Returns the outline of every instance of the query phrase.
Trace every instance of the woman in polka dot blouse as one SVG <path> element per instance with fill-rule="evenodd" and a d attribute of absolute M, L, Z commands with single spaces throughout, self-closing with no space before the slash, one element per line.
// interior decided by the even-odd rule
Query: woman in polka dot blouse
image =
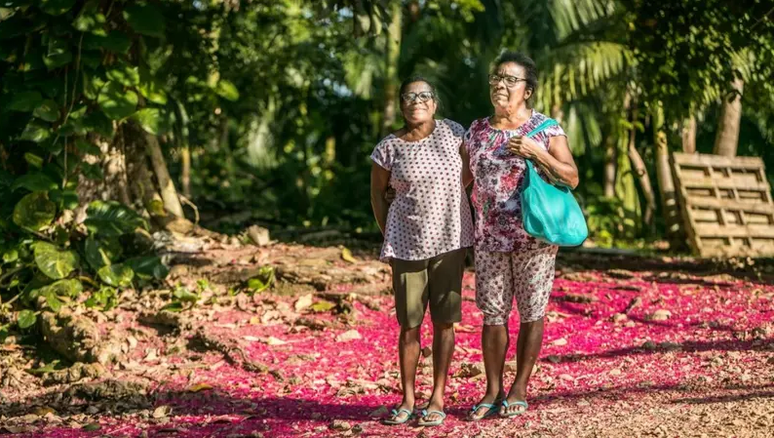
<path fill-rule="evenodd" d="M 384 237 L 381 258 L 392 266 L 397 318 L 400 325 L 399 348 L 401 379 L 404 393 L 402 402 L 385 421 L 386 424 L 403 424 L 412 418 L 415 404 L 414 383 L 420 351 L 420 328 L 428 303 L 433 325 L 433 345 L 434 389 L 427 409 L 423 411 L 418 424 L 428 426 L 440 425 L 444 419 L 444 390 L 454 345 L 453 323 L 461 321 L 461 286 L 466 251 L 473 243 L 473 231 L 470 207 L 463 187 L 461 150 L 464 128 L 451 120 L 435 120 L 438 99 L 431 84 L 420 76 L 405 80 L 400 89 L 401 109 L 406 126 L 378 142 L 372 154 L 371 199 L 375 217 Z M 389 206 L 385 198 L 388 188 L 395 190 L 395 198 Z"/>
<path fill-rule="evenodd" d="M 494 70 L 489 76 L 490 98 L 494 108 L 493 116 L 474 121 L 465 135 L 465 144 L 462 154 L 465 165 L 464 180 L 474 179 L 471 199 L 476 213 L 475 238 L 476 302 L 483 315 L 482 347 L 487 380 L 486 394 L 469 414 L 472 421 L 499 413 L 502 417 L 511 417 L 527 411 L 527 384 L 542 345 L 545 310 L 553 284 L 557 247 L 534 239 L 525 232 L 521 219 L 520 190 L 526 166 L 525 159 L 531 159 L 541 174 L 552 182 L 574 188 L 578 185 L 578 173 L 563 130 L 558 126 L 551 127 L 530 138 L 524 136 L 548 118 L 531 108 L 530 101 L 537 89 L 537 74 L 534 62 L 526 55 L 505 51 L 496 62 Z M 517 369 L 515 380 L 506 397 L 503 382 L 503 368 L 510 341 L 508 323 L 515 297 L 520 321 L 516 351 Z"/>

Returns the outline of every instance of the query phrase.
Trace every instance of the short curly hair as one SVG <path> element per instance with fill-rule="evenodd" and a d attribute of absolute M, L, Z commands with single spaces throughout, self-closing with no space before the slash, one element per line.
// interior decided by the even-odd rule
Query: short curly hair
<path fill-rule="evenodd" d="M 536 64 L 530 57 L 522 53 L 513 51 L 503 51 L 494 62 L 494 69 L 493 73 L 497 71 L 499 67 L 506 63 L 514 63 L 524 68 L 526 75 L 526 87 L 532 91 L 529 101 L 533 98 L 537 91 L 538 85 L 538 78 Z"/>

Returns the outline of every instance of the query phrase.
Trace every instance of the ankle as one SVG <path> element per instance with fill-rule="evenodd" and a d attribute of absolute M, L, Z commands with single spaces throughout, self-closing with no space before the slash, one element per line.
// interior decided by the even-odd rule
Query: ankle
<path fill-rule="evenodd" d="M 514 384 L 512 388 L 510 390 L 508 394 L 508 398 L 514 398 L 522 400 L 526 398 L 527 391 L 526 386 L 523 386 Z"/>
<path fill-rule="evenodd" d="M 428 408 L 432 407 L 435 408 L 440 408 L 442 409 L 444 405 L 444 401 L 442 396 L 438 396 L 440 397 L 431 397 L 428 403 Z"/>

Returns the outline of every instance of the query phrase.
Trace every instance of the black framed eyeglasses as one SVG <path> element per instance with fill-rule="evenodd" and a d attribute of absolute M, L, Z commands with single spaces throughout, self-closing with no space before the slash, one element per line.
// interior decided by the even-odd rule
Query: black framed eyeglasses
<path fill-rule="evenodd" d="M 507 88 L 511 88 L 517 85 L 521 81 L 527 81 L 526 79 L 508 75 L 489 74 L 488 79 L 489 85 L 497 85 L 503 79 Z"/>
<path fill-rule="evenodd" d="M 434 93 L 429 91 L 425 91 L 417 93 L 412 92 L 401 94 L 401 100 L 405 103 L 411 103 L 416 102 L 423 103 L 428 101 L 434 98 Z"/>

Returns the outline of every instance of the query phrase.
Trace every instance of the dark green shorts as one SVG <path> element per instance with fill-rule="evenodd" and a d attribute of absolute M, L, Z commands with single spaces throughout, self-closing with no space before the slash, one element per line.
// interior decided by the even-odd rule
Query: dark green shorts
<path fill-rule="evenodd" d="M 461 290 L 467 249 L 463 248 L 428 259 L 412 261 L 393 258 L 391 261 L 397 318 L 401 326 L 405 328 L 412 328 L 420 326 L 423 320 L 425 310 L 429 304 L 432 321 L 436 323 L 452 323 L 461 321 Z"/>

